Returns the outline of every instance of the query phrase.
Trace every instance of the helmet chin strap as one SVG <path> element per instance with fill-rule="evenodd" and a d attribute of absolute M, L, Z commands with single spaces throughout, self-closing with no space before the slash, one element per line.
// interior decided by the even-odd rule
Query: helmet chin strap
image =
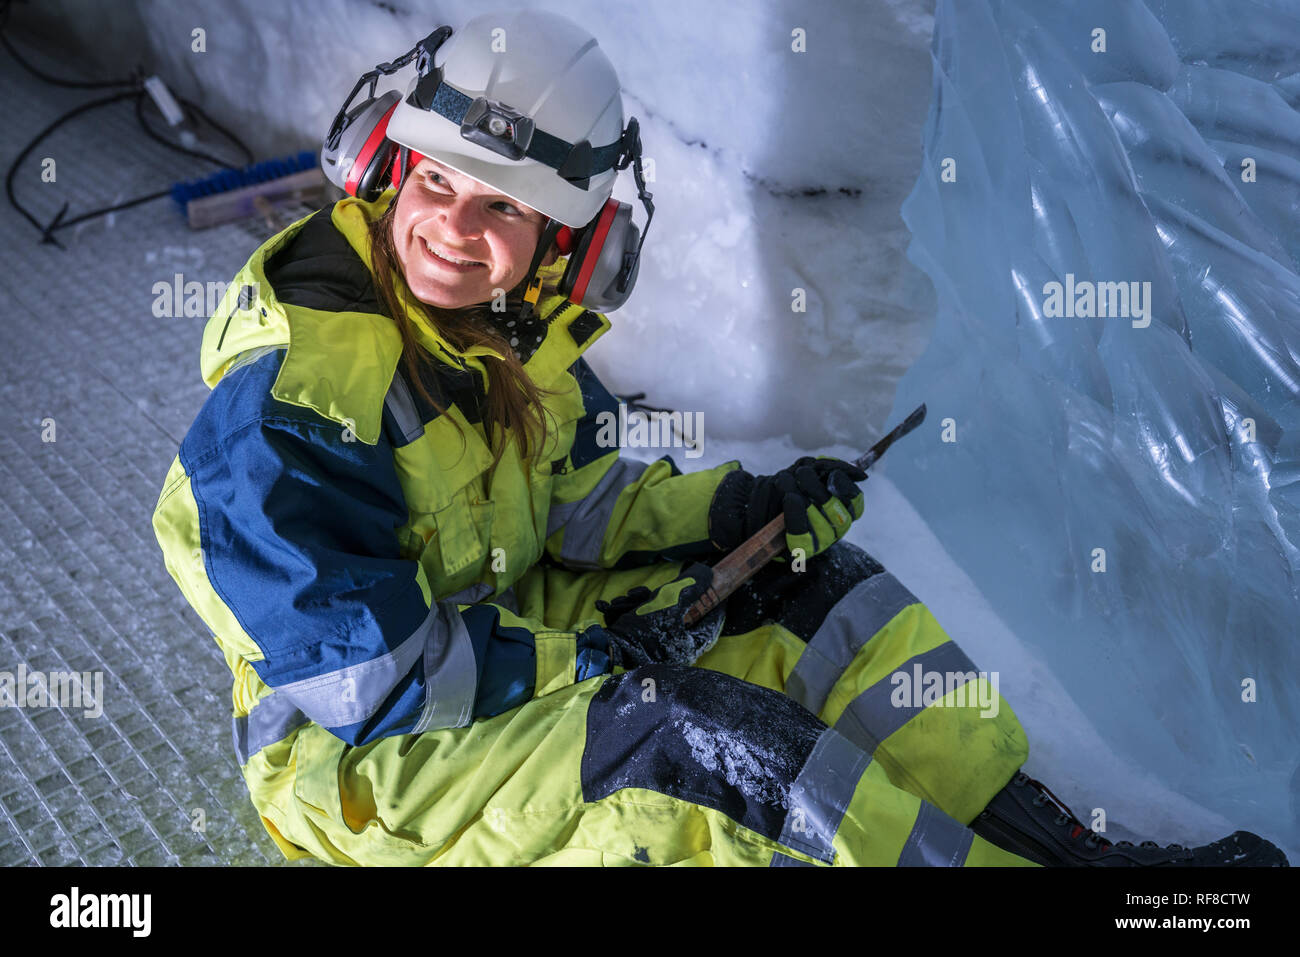
<path fill-rule="evenodd" d="M 552 244 L 556 236 L 564 224 L 548 217 L 532 259 L 527 273 L 528 281 L 519 315 L 520 321 L 527 320 L 532 314 L 540 297 L 542 282 L 537 273 L 543 257 Z"/>

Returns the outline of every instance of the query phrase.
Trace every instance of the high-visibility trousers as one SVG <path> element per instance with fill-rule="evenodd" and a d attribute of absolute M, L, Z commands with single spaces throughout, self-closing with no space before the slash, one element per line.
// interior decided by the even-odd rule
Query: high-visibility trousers
<path fill-rule="evenodd" d="M 506 713 L 459 728 L 390 737 L 352 748 L 313 722 L 251 756 L 243 771 L 268 831 L 288 857 L 311 855 L 334 864 L 446 865 L 1034 865 L 981 839 L 966 826 L 1024 763 L 1029 752 L 1025 734 L 1011 709 L 917 599 L 866 553 L 841 541 L 798 571 L 775 561 L 729 600 L 722 637 L 695 666 L 650 665 L 549 690 Z M 592 617 L 595 600 L 615 598 L 641 583 L 653 588 L 679 574 L 677 562 L 632 569 L 581 572 L 537 565 L 514 585 L 520 612 L 559 630 Z"/>

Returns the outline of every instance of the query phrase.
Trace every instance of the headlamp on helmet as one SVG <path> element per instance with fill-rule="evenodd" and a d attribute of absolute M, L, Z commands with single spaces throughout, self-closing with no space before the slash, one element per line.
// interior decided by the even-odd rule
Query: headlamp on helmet
<path fill-rule="evenodd" d="M 513 160 L 523 159 L 531 142 L 535 128 L 533 119 L 495 100 L 480 96 L 471 104 L 461 124 L 461 135 L 468 140 Z"/>

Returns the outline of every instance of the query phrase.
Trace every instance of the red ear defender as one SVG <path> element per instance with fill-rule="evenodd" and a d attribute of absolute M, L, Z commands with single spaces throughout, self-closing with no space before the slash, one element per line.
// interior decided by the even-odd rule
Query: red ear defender
<path fill-rule="evenodd" d="M 557 290 L 575 304 L 597 311 L 617 309 L 629 298 L 637 276 L 641 252 L 654 209 L 644 178 L 638 120 L 632 116 L 617 142 L 596 146 L 584 139 L 575 144 L 534 128 L 532 118 L 484 95 L 473 99 L 444 82 L 442 68 L 434 65 L 434 53 L 453 32 L 450 26 L 442 26 L 400 57 L 362 75 L 334 117 L 321 148 L 321 167 L 329 181 L 353 196 L 373 203 L 390 187 L 400 189 L 413 168 L 425 158 L 405 144 L 415 140 L 438 155 L 447 143 L 457 142 L 445 125 L 425 136 L 421 114 L 429 112 L 459 125 L 462 138 L 511 160 L 530 159 L 538 166 L 536 188 L 548 215 L 529 268 L 529 278 L 520 315 L 526 318 L 536 306 L 542 283 L 537 274 L 540 262 L 551 248 L 569 259 Z M 568 185 L 587 190 L 594 175 L 633 167 L 638 199 L 647 213 L 644 231 L 632 221 L 632 206 L 609 197 L 589 221 L 571 228 L 549 214 L 558 209 L 589 210 L 588 204 L 545 176 L 545 168 L 553 169 Z M 394 74 L 415 60 L 418 76 L 405 98 L 395 89 L 376 96 L 378 78 Z M 522 177 L 511 196 L 532 197 L 532 178 Z M 400 144 L 388 136 L 391 118 L 399 111 Z M 369 93 L 360 105 L 351 106 L 366 85 Z M 583 34 L 584 51 L 595 42 Z"/>
<path fill-rule="evenodd" d="M 555 240 L 560 255 L 567 255 L 571 253 L 574 247 L 574 232 L 571 227 L 565 225 L 556 233 Z"/>
<path fill-rule="evenodd" d="M 386 133 L 389 121 L 397 105 L 395 100 L 368 134 L 348 172 L 344 187 L 346 193 L 369 200 L 373 199 L 381 177 L 388 165 L 389 158 L 397 147 L 387 139 Z"/>
<path fill-rule="evenodd" d="M 561 290 L 574 304 L 582 304 L 605 249 L 606 240 L 622 204 L 611 197 L 594 220 L 582 229 L 561 282 Z M 597 289 L 609 280 L 604 275 L 597 283 Z M 611 247 L 619 244 L 610 242 Z M 630 215 L 630 207 L 626 209 Z"/>
<path fill-rule="evenodd" d="M 402 181 L 406 173 L 417 165 L 425 158 L 422 154 L 412 150 L 404 150 L 399 149 L 393 161 L 390 174 L 390 182 L 394 188 L 400 189 Z M 401 156 L 404 151 L 408 158 L 404 169 L 401 160 Z"/>

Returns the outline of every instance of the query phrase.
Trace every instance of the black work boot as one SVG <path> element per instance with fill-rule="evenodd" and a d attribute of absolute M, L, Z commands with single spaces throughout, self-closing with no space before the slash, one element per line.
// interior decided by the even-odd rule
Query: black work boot
<path fill-rule="evenodd" d="M 1132 867 L 1137 866 L 1290 866 L 1284 853 L 1273 844 L 1247 831 L 1237 831 L 1227 837 L 1195 849 L 1172 843 L 1162 849 L 1154 840 L 1135 845 L 1128 841 L 1110 842 L 1087 829 L 1061 800 L 1043 785 L 1020 770 L 969 826 L 977 835 L 1003 849 L 1046 866 Z"/>

